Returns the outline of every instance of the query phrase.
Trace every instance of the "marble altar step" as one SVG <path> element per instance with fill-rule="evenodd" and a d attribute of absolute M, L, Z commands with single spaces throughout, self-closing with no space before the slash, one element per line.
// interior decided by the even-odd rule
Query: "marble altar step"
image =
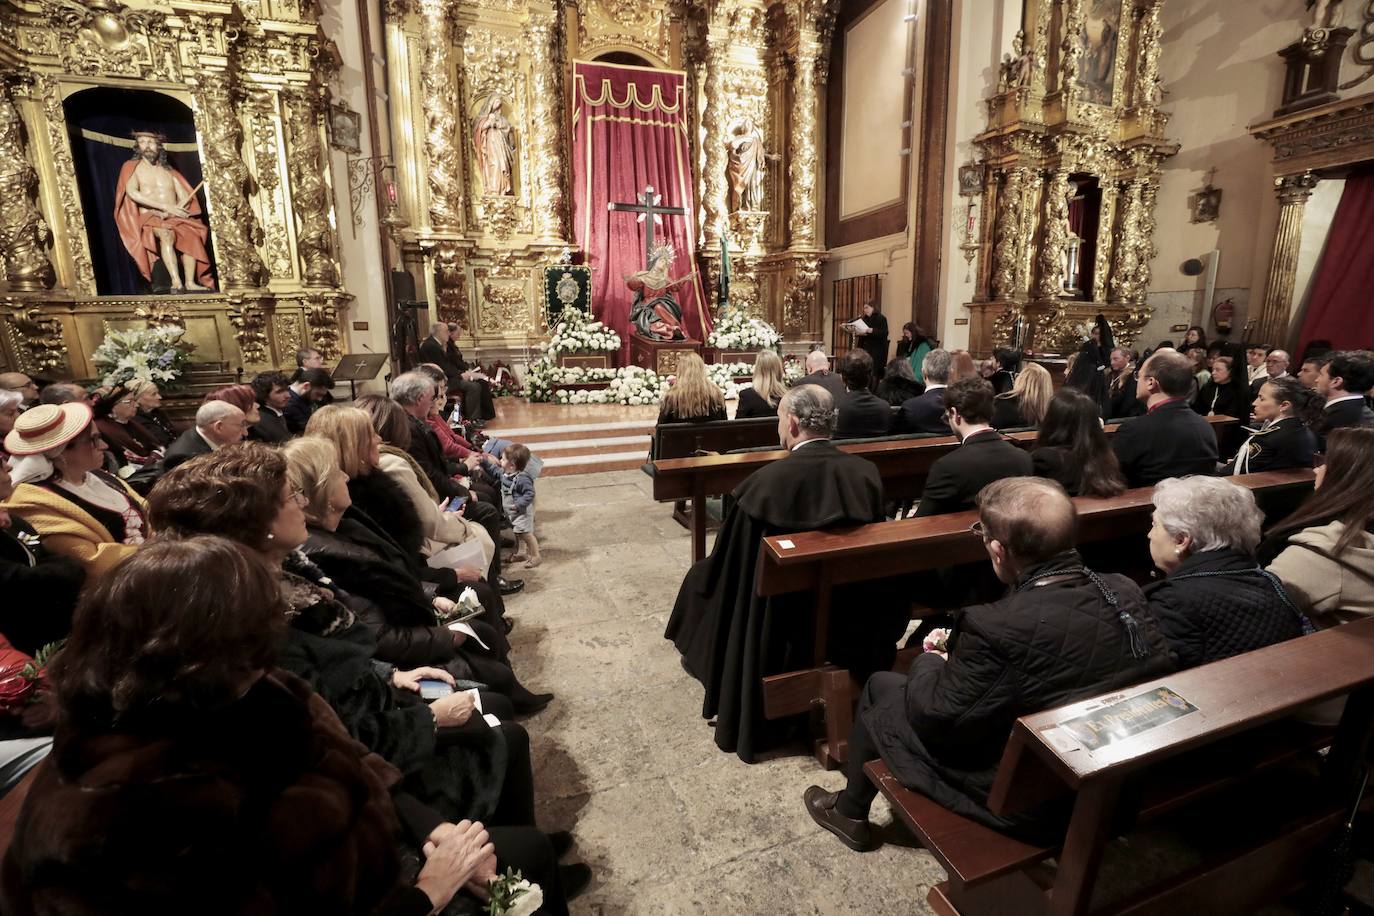
<path fill-rule="evenodd" d="M 544 461 L 544 475 L 560 476 L 637 468 L 646 460 L 657 408 L 631 408 L 606 405 L 592 411 L 582 408 L 559 407 L 555 405 L 530 405 L 541 409 L 536 412 L 519 408 L 508 399 L 498 403 L 498 419 L 484 431 L 487 435 L 524 443 Z"/>

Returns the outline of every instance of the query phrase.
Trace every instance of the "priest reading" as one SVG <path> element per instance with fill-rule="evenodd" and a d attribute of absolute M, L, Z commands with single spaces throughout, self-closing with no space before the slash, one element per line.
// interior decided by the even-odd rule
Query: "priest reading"
<path fill-rule="evenodd" d="M 711 554 L 693 566 L 682 584 L 666 633 L 683 655 L 684 667 L 706 687 L 703 717 L 716 716 L 715 743 L 748 762 L 786 737 L 790 722 L 765 721 L 762 710 L 762 679 L 769 675 L 812 666 L 814 594 L 810 591 L 764 599 L 757 596 L 754 587 L 761 539 L 772 535 L 881 521 L 884 504 L 881 480 L 873 463 L 838 450 L 830 441 L 838 417 L 831 394 L 818 386 L 804 385 L 790 390 L 779 403 L 779 437 L 791 454 L 758 470 L 739 486 Z M 909 607 L 897 582 L 881 580 L 837 589 L 832 604 L 827 660 L 850 670 L 861 682 L 868 672 L 890 668 L 897 642 L 909 620 Z"/>

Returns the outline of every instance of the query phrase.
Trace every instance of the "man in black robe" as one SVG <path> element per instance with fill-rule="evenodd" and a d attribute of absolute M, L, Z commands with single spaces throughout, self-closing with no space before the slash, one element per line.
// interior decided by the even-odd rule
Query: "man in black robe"
<path fill-rule="evenodd" d="M 831 395 L 819 386 L 806 385 L 791 389 L 779 403 L 779 438 L 791 454 L 758 470 L 734 491 L 734 504 L 722 526 L 710 556 L 695 564 L 685 577 L 665 634 L 683 654 L 683 666 L 706 687 L 703 718 L 717 717 L 715 740 L 723 750 L 734 751 L 746 762 L 785 738 L 790 723 L 764 721 L 761 683 L 764 676 L 812 666 L 814 594 L 810 591 L 764 599 L 754 593 L 761 539 L 771 535 L 880 521 L 884 517 L 882 484 L 874 464 L 841 451 L 830 442 L 838 416 Z M 899 582 L 881 580 L 835 590 L 826 660 L 850 670 L 859 679 L 890 666 L 910 613 Z"/>
<path fill-rule="evenodd" d="M 876 310 L 875 303 L 870 301 L 863 305 L 863 320 L 870 330 L 866 334 L 858 335 L 859 346 L 871 357 L 875 370 L 875 376 L 880 379 L 887 362 L 887 356 L 889 344 L 889 327 L 886 317 Z"/>

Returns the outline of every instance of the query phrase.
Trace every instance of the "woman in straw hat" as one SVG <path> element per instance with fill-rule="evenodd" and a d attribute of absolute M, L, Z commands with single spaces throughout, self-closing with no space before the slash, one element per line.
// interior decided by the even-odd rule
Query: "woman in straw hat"
<path fill-rule="evenodd" d="M 106 446 L 92 420 L 91 408 L 81 403 L 36 406 L 20 416 L 5 439 L 6 450 L 13 456 L 11 475 L 17 487 L 3 506 L 22 515 L 40 534 L 46 547 L 81 563 L 89 581 L 95 580 L 133 553 L 149 534 L 144 501 L 119 479 L 101 470 Z"/>

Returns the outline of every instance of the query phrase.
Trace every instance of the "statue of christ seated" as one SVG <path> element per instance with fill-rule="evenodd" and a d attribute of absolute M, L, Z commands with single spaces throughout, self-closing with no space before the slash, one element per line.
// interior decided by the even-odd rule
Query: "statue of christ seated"
<path fill-rule="evenodd" d="M 625 277 L 626 284 L 635 294 L 630 311 L 630 320 L 639 335 L 650 340 L 681 340 L 687 338 L 682 326 L 683 315 L 682 309 L 670 293 L 672 289 L 692 277 L 691 272 L 678 279 L 671 279 L 668 273 L 674 257 L 672 245 L 661 245 L 653 249 L 648 268 Z"/>

